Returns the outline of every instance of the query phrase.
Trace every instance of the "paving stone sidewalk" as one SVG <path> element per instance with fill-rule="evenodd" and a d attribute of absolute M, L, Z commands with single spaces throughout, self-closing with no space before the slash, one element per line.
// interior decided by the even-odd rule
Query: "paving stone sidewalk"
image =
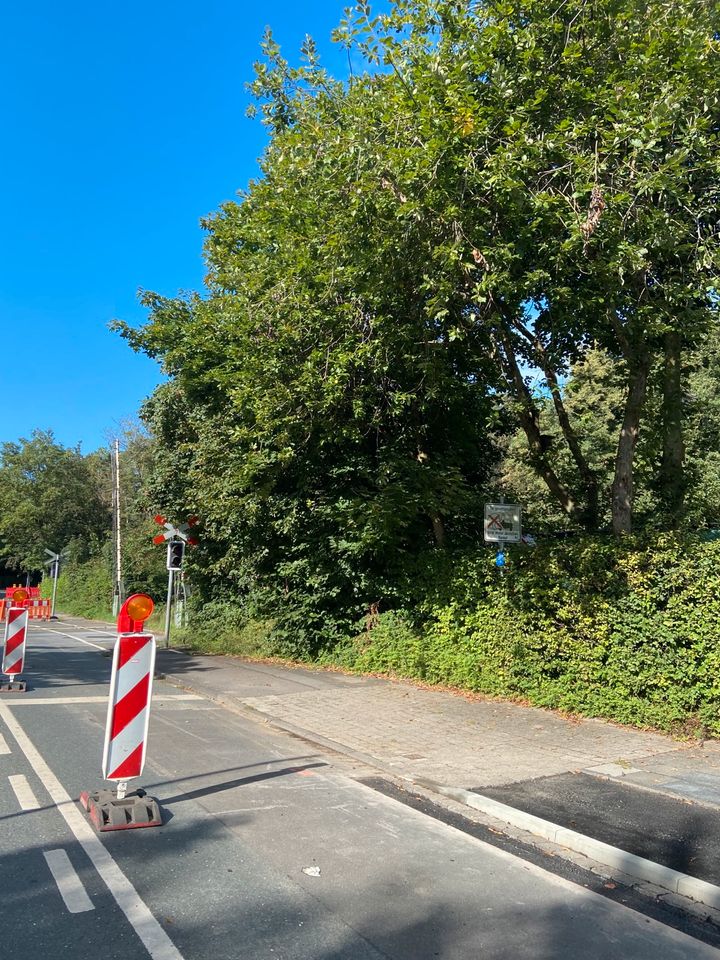
<path fill-rule="evenodd" d="M 402 777 L 421 777 L 448 786 L 491 787 L 582 770 L 707 804 L 720 806 L 720 741 L 686 743 L 658 734 L 634 730 L 597 720 L 571 720 L 553 712 L 516 704 L 465 697 L 454 693 L 416 687 L 410 683 L 250 662 L 231 657 L 209 657 L 170 650 L 159 652 L 158 669 L 175 682 L 222 701 L 238 703 L 270 718 L 372 758 Z"/>

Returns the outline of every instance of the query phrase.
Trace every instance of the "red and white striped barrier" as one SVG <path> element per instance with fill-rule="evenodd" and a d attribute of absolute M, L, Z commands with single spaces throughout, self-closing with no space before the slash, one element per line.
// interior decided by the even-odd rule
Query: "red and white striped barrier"
<path fill-rule="evenodd" d="M 40 619 L 49 620 L 51 617 L 51 601 L 48 599 L 32 599 L 25 602 L 30 619 Z"/>
<path fill-rule="evenodd" d="M 11 600 L 0 599 L 0 620 L 5 619 L 8 610 L 13 606 L 24 608 L 28 610 L 29 618 L 47 620 L 51 619 L 52 608 L 51 607 L 51 601 L 46 599 L 30 599 L 18 602 Z"/>
<path fill-rule="evenodd" d="M 106 789 L 81 792 L 80 801 L 99 831 L 121 830 L 162 825 L 162 814 L 157 800 L 140 788 L 127 796 L 127 780 L 140 776 L 144 768 L 156 648 L 154 635 L 143 632 L 144 622 L 152 615 L 154 605 L 151 597 L 140 592 L 126 599 L 118 615 L 118 638 L 114 648 L 102 768 L 104 779 L 117 782 L 117 793 Z"/>
<path fill-rule="evenodd" d="M 3 659 L 2 664 L 2 672 L 8 676 L 11 682 L 18 679 L 23 670 L 24 663 L 28 616 L 27 610 L 20 607 L 10 607 L 8 613 L 5 626 Z"/>
<path fill-rule="evenodd" d="M 102 767 L 103 777 L 107 780 L 119 782 L 118 797 L 124 794 L 125 781 L 140 776 L 145 762 L 149 718 L 156 647 L 154 635 L 147 633 L 129 633 L 119 635 L 114 649 Z"/>

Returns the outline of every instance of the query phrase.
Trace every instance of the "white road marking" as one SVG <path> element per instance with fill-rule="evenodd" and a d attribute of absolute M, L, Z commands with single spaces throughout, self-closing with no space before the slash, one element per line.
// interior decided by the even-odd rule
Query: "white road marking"
<path fill-rule="evenodd" d="M 14 701 L 11 706 L 15 707 L 61 705 L 84 704 L 108 704 L 108 695 L 101 696 L 60 697 L 50 698 L 30 698 Z M 204 700 L 202 696 L 191 694 L 182 694 L 174 695 L 154 695 L 153 700 L 153 706 L 161 706 L 164 701 L 193 701 Z"/>
<path fill-rule="evenodd" d="M 22 810 L 26 811 L 39 809 L 40 805 L 32 790 L 25 776 L 20 774 L 9 776 L 9 781 Z"/>
<path fill-rule="evenodd" d="M 0 755 L 9 755 L 11 752 L 9 747 L 4 737 L 0 733 Z"/>
<path fill-rule="evenodd" d="M 86 912 L 95 908 L 86 891 L 67 854 L 63 848 L 44 852 L 44 856 L 58 888 L 60 894 L 69 912 L 74 913 Z"/>
<path fill-rule="evenodd" d="M 72 639 L 102 651 L 108 650 L 108 648 L 92 642 L 83 638 L 50 628 L 42 628 L 43 632 L 53 633 L 62 636 Z"/>
<path fill-rule="evenodd" d="M 184 960 L 180 953 L 110 854 L 17 721 L 6 704 L 0 701 L 0 715 L 33 769 L 43 783 L 54 803 L 70 829 L 86 853 L 117 903 L 140 938 L 152 960 Z"/>

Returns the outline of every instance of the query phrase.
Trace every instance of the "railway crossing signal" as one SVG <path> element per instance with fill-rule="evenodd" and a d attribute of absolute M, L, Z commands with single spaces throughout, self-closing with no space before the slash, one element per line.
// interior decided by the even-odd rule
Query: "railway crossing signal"
<path fill-rule="evenodd" d="M 197 545 L 198 539 L 190 531 L 198 522 L 197 518 L 193 517 L 186 522 L 177 525 L 170 523 L 163 515 L 156 515 L 154 518 L 155 522 L 164 528 L 164 532 L 160 533 L 153 538 L 153 543 L 160 544 L 174 539 L 178 539 L 190 545 Z"/>
<path fill-rule="evenodd" d="M 171 616 L 174 588 L 174 574 L 182 571 L 182 569 L 186 545 L 196 545 L 199 539 L 191 533 L 192 528 L 198 523 L 197 517 L 191 517 L 186 523 L 174 524 L 170 522 L 162 515 L 158 514 L 154 518 L 155 522 L 165 529 L 153 538 L 153 542 L 159 545 L 167 542 L 167 551 L 166 566 L 168 570 L 168 586 L 164 638 L 165 647 L 169 646 Z"/>
<path fill-rule="evenodd" d="M 167 557 L 166 566 L 169 571 L 180 571 L 182 568 L 185 550 L 185 542 L 182 540 L 169 540 L 167 550 Z"/>

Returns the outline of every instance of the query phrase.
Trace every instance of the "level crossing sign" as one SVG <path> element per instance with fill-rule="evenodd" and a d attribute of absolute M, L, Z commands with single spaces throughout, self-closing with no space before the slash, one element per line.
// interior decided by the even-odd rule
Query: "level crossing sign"
<path fill-rule="evenodd" d="M 164 516 L 157 515 L 154 519 L 157 524 L 164 527 L 164 531 L 153 538 L 153 542 L 157 544 L 173 540 L 180 540 L 191 545 L 197 545 L 198 541 L 196 537 L 190 533 L 191 528 L 197 524 L 197 518 L 192 518 L 186 523 L 181 523 L 176 525 L 168 522 Z"/>
<path fill-rule="evenodd" d="M 522 536 L 521 507 L 517 504 L 505 504 L 489 503 L 485 505 L 484 528 L 484 538 L 486 542 L 499 543 L 520 543 Z"/>

